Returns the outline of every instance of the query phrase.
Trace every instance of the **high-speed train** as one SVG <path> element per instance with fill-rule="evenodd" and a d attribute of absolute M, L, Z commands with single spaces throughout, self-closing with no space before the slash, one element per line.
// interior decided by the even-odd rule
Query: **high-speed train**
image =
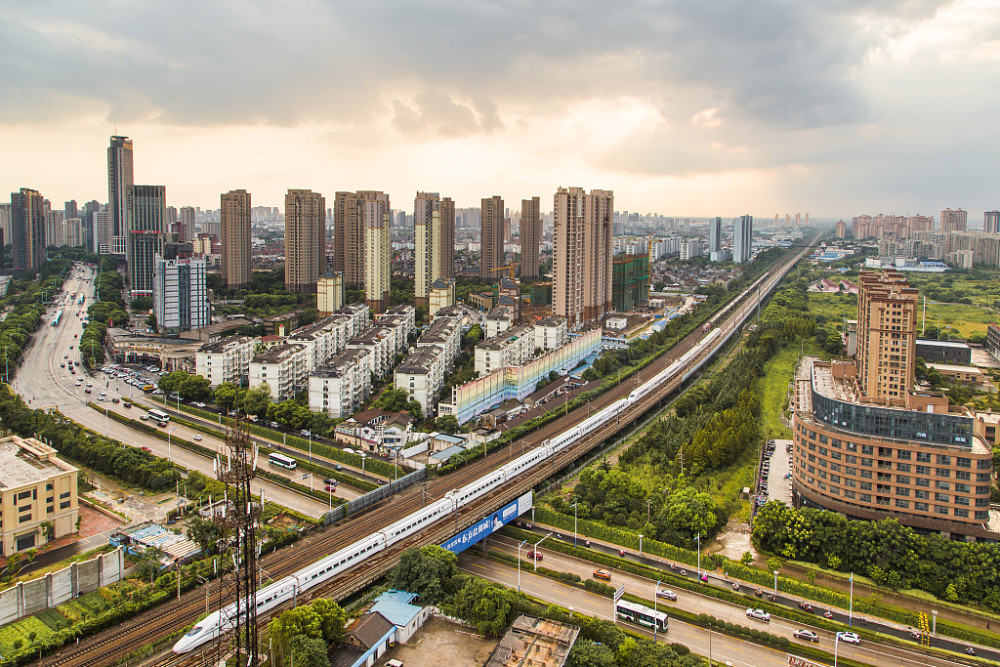
<path fill-rule="evenodd" d="M 369 558 L 482 497 L 527 470 L 544 462 L 595 429 L 614 419 L 627 408 L 673 377 L 717 341 L 723 332 L 716 328 L 685 354 L 624 398 L 613 403 L 571 428 L 546 441 L 500 468 L 462 487 L 448 492 L 445 497 L 366 537 L 258 591 L 256 599 L 256 613 L 260 615 L 294 598 L 297 594 L 321 584 L 362 563 Z M 235 604 L 209 614 L 173 645 L 173 652 L 187 653 L 229 631 L 235 624 Z M 685 379 L 710 358 L 710 354 L 704 356 L 698 364 L 685 372 Z"/>

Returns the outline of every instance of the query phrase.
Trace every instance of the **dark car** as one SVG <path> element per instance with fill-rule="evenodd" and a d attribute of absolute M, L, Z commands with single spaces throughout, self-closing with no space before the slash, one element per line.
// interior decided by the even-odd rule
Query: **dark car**
<path fill-rule="evenodd" d="M 324 478 L 324 484 L 336 487 L 338 483 L 338 481 L 334 479 L 330 478 L 326 478 L 325 480 Z"/>

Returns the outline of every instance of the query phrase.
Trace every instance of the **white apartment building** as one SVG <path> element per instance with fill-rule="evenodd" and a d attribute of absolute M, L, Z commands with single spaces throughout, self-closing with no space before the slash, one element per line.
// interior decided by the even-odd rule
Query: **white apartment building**
<path fill-rule="evenodd" d="M 396 340 L 396 333 L 391 330 L 379 327 L 373 327 L 348 341 L 347 349 L 366 349 L 370 354 L 368 358 L 370 372 L 378 378 L 384 377 L 392 367 L 397 350 L 395 346 Z"/>
<path fill-rule="evenodd" d="M 348 316 L 334 315 L 293 331 L 288 338 L 289 342 L 304 345 L 309 351 L 309 366 L 310 370 L 314 369 L 325 363 L 329 358 L 345 349 L 353 323 Z"/>
<path fill-rule="evenodd" d="M 272 398 L 278 402 L 292 397 L 300 390 L 307 386 L 309 369 L 309 351 L 305 346 L 294 344 L 282 344 L 255 356 L 249 364 L 249 384 L 252 389 L 266 383 L 270 386 Z"/>
<path fill-rule="evenodd" d="M 341 309 L 334 311 L 333 315 L 342 315 L 350 318 L 350 330 L 348 334 L 348 338 L 353 338 L 367 329 L 369 325 L 370 312 L 369 307 L 365 304 L 347 304 Z"/>
<path fill-rule="evenodd" d="M 394 375 L 394 387 L 408 391 L 409 400 L 416 400 L 421 404 L 425 418 L 432 416 L 446 372 L 446 353 L 444 349 L 435 345 L 427 345 L 418 348 L 405 359 L 396 369 Z"/>
<path fill-rule="evenodd" d="M 348 349 L 334 356 L 327 364 L 311 373 L 308 380 L 309 392 L 309 407 L 311 411 L 324 412 L 334 418 L 347 417 L 358 410 L 371 393 L 371 375 L 368 357 L 371 353 L 366 349 Z"/>
<path fill-rule="evenodd" d="M 476 346 L 475 355 L 475 369 L 481 378 L 501 367 L 521 365 L 533 357 L 535 348 L 535 338 L 532 326 L 522 325 L 505 331 L 500 335 L 482 342 Z"/>
<path fill-rule="evenodd" d="M 484 328 L 484 338 L 489 339 L 493 338 L 512 327 L 514 323 L 514 317 L 512 312 L 509 308 L 502 306 L 497 306 L 489 311 L 485 319 Z"/>
<path fill-rule="evenodd" d="M 209 380 L 212 388 L 224 383 L 240 384 L 244 379 L 249 377 L 249 367 L 259 341 L 257 337 L 239 336 L 231 336 L 210 345 L 206 345 L 197 351 L 195 357 L 196 361 L 195 372 L 199 375 Z"/>
<path fill-rule="evenodd" d="M 416 345 L 418 349 L 422 347 L 435 346 L 441 348 L 444 358 L 445 373 L 449 371 L 455 359 L 461 351 L 461 344 L 463 333 L 460 317 L 437 317 L 417 341 Z"/>
<path fill-rule="evenodd" d="M 409 305 L 403 304 L 388 311 L 381 317 L 377 321 L 377 326 L 388 329 L 393 331 L 395 336 L 395 345 L 398 350 L 404 350 L 408 347 L 409 335 L 415 332 L 415 309 Z"/>
<path fill-rule="evenodd" d="M 534 330 L 535 348 L 539 348 L 545 351 L 558 349 L 567 344 L 568 340 L 568 324 L 565 318 L 553 316 L 537 322 L 534 326 Z"/>

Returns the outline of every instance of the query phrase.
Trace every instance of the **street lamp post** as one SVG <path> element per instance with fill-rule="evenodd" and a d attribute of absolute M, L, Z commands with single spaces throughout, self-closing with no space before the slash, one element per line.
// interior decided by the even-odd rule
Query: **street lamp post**
<path fill-rule="evenodd" d="M 838 655 L 840 635 L 838 631 L 835 636 L 835 644 L 834 663 L 834 667 L 837 667 L 838 663 Z"/>
<path fill-rule="evenodd" d="M 522 591 L 521 590 L 521 577 L 520 579 L 521 566 L 520 551 L 523 546 L 528 540 L 523 540 L 518 546 L 517 554 L 518 570 L 518 592 Z"/>
<path fill-rule="evenodd" d="M 773 572 L 774 576 L 774 594 L 776 597 L 778 590 L 778 570 L 774 570 Z"/>
<path fill-rule="evenodd" d="M 534 551 L 536 555 L 533 559 L 533 571 L 537 573 L 537 560 L 538 562 L 537 555 L 539 545 L 549 537 L 553 534 L 550 532 L 536 543 L 534 545 Z"/>
<path fill-rule="evenodd" d="M 932 635 L 936 635 L 936 621 L 938 613 L 936 610 L 932 610 Z"/>
<path fill-rule="evenodd" d="M 643 552 L 642 548 L 643 542 L 643 537 L 645 537 L 641 534 L 638 535 L 639 539 L 639 555 L 641 556 Z"/>
<path fill-rule="evenodd" d="M 849 611 L 849 627 L 852 627 L 853 615 L 853 597 L 854 579 L 854 575 L 852 571 L 850 578 L 850 588 Z"/>
<path fill-rule="evenodd" d="M 656 620 L 657 605 L 659 586 L 661 584 L 661 580 L 657 580 L 654 590 L 654 620 L 653 624 L 654 634 L 654 644 L 657 643 L 657 626 L 658 624 Z"/>
<path fill-rule="evenodd" d="M 360 454 L 362 461 L 362 470 L 363 476 L 365 473 L 365 464 L 367 456 L 364 452 L 361 452 Z"/>
<path fill-rule="evenodd" d="M 577 508 L 578 502 L 574 502 L 572 506 L 574 510 L 574 547 L 578 546 L 577 545 Z"/>
<path fill-rule="evenodd" d="M 171 454 L 171 436 L 172 432 L 176 431 L 178 429 L 175 427 L 168 430 L 168 461 L 172 461 Z"/>
<path fill-rule="evenodd" d="M 700 533 L 696 536 L 697 546 L 697 568 L 699 581 L 701 577 L 701 568 L 700 564 L 701 558 L 700 537 Z"/>

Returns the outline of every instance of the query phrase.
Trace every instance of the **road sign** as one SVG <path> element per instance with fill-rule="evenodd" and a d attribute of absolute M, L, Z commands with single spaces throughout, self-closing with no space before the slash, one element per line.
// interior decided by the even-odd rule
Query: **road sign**
<path fill-rule="evenodd" d="M 788 660 L 788 667 L 828 667 L 820 663 L 817 663 L 810 660 L 789 654 L 787 654 Z"/>
<path fill-rule="evenodd" d="M 614 597 L 614 602 L 617 603 L 617 602 L 624 594 L 624 590 L 625 588 L 623 583 L 615 592 Z"/>

